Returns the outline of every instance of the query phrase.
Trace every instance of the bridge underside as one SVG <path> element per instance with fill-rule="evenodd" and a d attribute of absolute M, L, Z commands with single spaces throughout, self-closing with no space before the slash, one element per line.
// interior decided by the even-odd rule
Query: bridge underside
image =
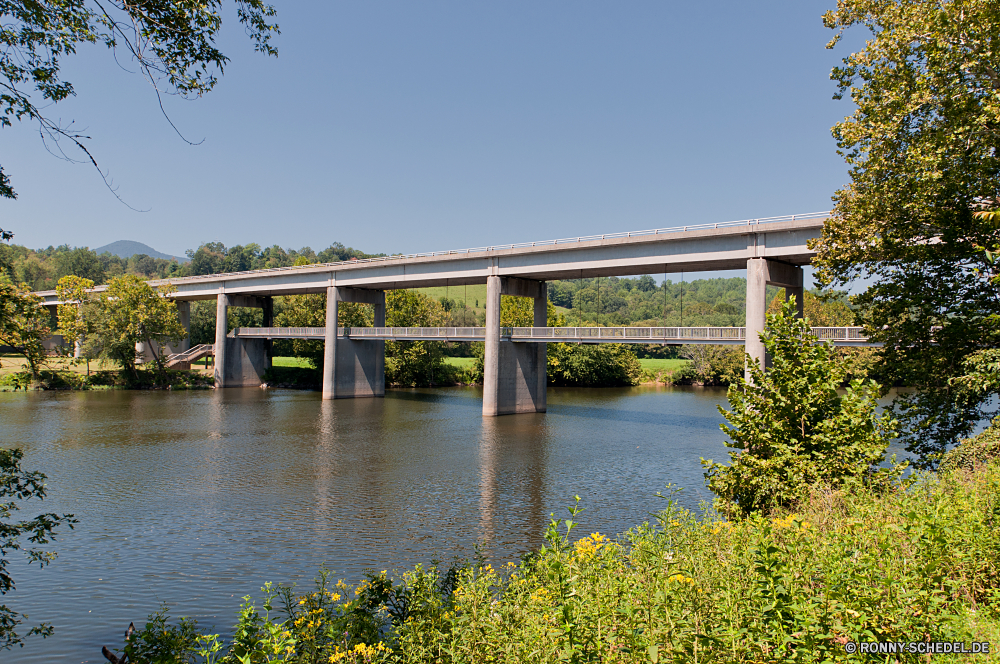
<path fill-rule="evenodd" d="M 384 341 L 423 340 L 458 341 L 479 341 L 485 343 L 483 415 L 487 416 L 546 411 L 546 343 L 743 344 L 752 360 L 766 366 L 764 350 L 758 335 L 764 329 L 766 304 L 765 289 L 769 284 L 785 288 L 786 297 L 796 296 L 799 316 L 802 312 L 803 279 L 801 266 L 754 256 L 745 262 L 747 269 L 746 327 L 740 328 L 684 328 L 680 327 L 612 328 L 546 328 L 547 294 L 546 281 L 494 274 L 487 276 L 486 325 L 480 328 L 385 328 L 385 291 L 375 284 L 366 288 L 326 285 L 326 325 L 321 328 L 271 328 L 271 297 L 218 292 L 217 300 L 215 380 L 218 387 L 259 385 L 264 371 L 270 366 L 270 340 L 277 338 L 303 338 L 324 340 L 323 399 L 385 396 Z M 533 327 L 522 328 L 500 326 L 500 295 L 527 297 L 533 299 Z M 374 306 L 375 318 L 373 328 L 337 328 L 339 302 L 367 303 Z M 229 306 L 264 308 L 264 325 L 260 328 L 240 328 L 227 335 Z M 837 345 L 859 346 L 870 345 L 857 328 L 815 328 L 818 337 Z"/>

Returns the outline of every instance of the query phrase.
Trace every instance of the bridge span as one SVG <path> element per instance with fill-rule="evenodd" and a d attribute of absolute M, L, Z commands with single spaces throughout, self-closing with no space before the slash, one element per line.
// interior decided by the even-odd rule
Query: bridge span
<path fill-rule="evenodd" d="M 749 356 L 763 364 L 765 352 L 757 334 L 764 329 L 767 284 L 785 288 L 786 296 L 795 295 L 802 314 L 803 279 L 802 266 L 809 264 L 814 254 L 807 242 L 819 236 L 828 212 L 756 219 L 466 249 L 382 257 L 323 264 L 189 277 L 150 282 L 155 286 L 167 283 L 186 326 L 190 316 L 190 300 L 216 299 L 215 380 L 218 387 L 257 385 L 268 364 L 265 333 L 245 333 L 227 336 L 229 307 L 256 307 L 264 309 L 264 328 L 272 329 L 272 296 L 325 292 L 327 300 L 326 324 L 323 330 L 324 349 L 323 399 L 384 395 L 384 335 L 358 333 L 337 335 L 338 302 L 360 302 L 375 306 L 374 329 L 385 329 L 385 290 L 439 286 L 487 284 L 486 323 L 478 340 L 485 342 L 484 415 L 545 411 L 546 345 L 547 341 L 610 342 L 609 332 L 581 332 L 585 330 L 623 330 L 616 343 L 630 341 L 626 328 L 567 328 L 579 334 L 573 338 L 547 337 L 546 319 L 547 280 L 737 269 L 747 269 L 746 322 L 741 339 L 710 341 L 707 335 L 701 343 L 744 343 Z M 527 336 L 512 331 L 508 336 L 500 325 L 500 295 L 528 296 L 534 300 L 534 326 Z M 695 343 L 678 331 L 676 339 L 666 332 L 643 339 L 642 343 Z M 55 291 L 38 292 L 48 307 L 60 304 Z M 186 350 L 188 343 L 167 351 Z"/>

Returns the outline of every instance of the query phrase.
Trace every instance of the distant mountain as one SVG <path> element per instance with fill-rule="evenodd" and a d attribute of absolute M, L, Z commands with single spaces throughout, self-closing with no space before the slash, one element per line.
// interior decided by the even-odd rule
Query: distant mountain
<path fill-rule="evenodd" d="M 149 246 L 140 242 L 124 240 L 120 240 L 98 248 L 94 249 L 97 254 L 110 253 L 124 259 L 126 259 L 136 254 L 144 254 L 154 258 L 165 259 L 169 260 L 174 259 L 181 263 L 187 262 L 189 258 L 177 257 L 161 253 Z"/>

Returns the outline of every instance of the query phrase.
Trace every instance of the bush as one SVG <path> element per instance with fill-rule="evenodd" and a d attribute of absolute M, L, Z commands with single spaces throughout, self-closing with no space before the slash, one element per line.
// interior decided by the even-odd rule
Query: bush
<path fill-rule="evenodd" d="M 548 361 L 548 380 L 550 384 L 564 386 L 605 387 L 630 386 L 638 384 L 642 373 L 641 364 L 632 349 L 627 344 L 579 344 L 549 344 L 547 353 Z"/>
<path fill-rule="evenodd" d="M 730 439 L 725 445 L 733 449 L 730 467 L 703 459 L 709 486 L 721 499 L 720 509 L 731 516 L 792 506 L 806 495 L 813 485 L 820 484 L 836 487 L 853 478 L 862 478 L 873 473 L 881 462 L 897 425 L 888 414 L 877 416 L 877 397 L 881 390 L 876 383 L 854 379 L 843 394 L 837 393 L 845 374 L 833 347 L 810 334 L 807 320 L 794 318 L 794 297 L 776 314 L 769 314 L 761 338 L 772 359 L 772 367 L 765 372 L 754 362 L 750 362 L 752 381 L 736 380 L 727 393 L 732 410 L 718 409 L 730 424 L 720 426 Z"/>
<path fill-rule="evenodd" d="M 696 515 L 669 499 L 665 510 L 615 541 L 597 533 L 572 542 L 571 535 L 580 510 L 573 506 L 569 521 L 550 523 L 543 549 L 499 570 L 482 561 L 446 570 L 416 568 L 397 578 L 372 571 L 357 588 L 320 576 L 313 591 L 296 596 L 290 589 L 266 587 L 262 612 L 247 598 L 224 662 L 441 662 L 766 662 L 872 661 L 869 654 L 847 652 L 846 643 L 864 641 L 1000 641 L 997 598 L 1000 579 L 1000 545 L 992 526 L 1000 513 L 1000 467 L 992 465 L 978 471 L 919 476 L 909 487 L 880 492 L 862 487 L 852 492 L 823 489 L 807 494 L 797 510 L 729 522 L 714 514 Z M 890 661 L 926 662 L 926 656 L 903 653 Z"/>
<path fill-rule="evenodd" d="M 962 442 L 943 456 L 939 468 L 943 470 L 965 469 L 970 470 L 986 464 L 991 461 L 1000 457 L 1000 416 L 992 421 L 991 425 L 979 434 Z"/>
<path fill-rule="evenodd" d="M 681 356 L 692 361 L 691 371 L 693 375 L 693 379 L 705 385 L 729 385 L 738 381 L 744 375 L 745 355 L 741 346 L 728 346 L 701 344 L 683 345 L 681 352 Z"/>

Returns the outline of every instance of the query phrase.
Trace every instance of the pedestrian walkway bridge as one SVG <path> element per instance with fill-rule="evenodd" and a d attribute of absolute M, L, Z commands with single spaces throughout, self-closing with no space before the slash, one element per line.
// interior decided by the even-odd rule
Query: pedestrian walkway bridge
<path fill-rule="evenodd" d="M 638 343 L 740 345 L 745 343 L 746 327 L 500 327 L 500 338 L 505 341 L 535 343 Z M 486 341 L 486 327 L 339 327 L 338 337 L 356 340 L 413 341 L 427 340 L 457 342 Z M 237 338 L 292 339 L 312 339 L 321 340 L 326 338 L 326 327 L 269 327 L 265 328 L 237 328 L 230 334 Z M 861 327 L 814 327 L 811 332 L 822 340 L 838 346 L 873 346 L 881 344 L 868 343 Z"/>

